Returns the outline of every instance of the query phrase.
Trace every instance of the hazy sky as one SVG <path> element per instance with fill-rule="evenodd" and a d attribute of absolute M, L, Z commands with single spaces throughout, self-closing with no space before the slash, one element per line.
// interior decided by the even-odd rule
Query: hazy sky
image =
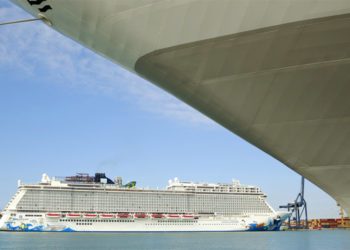
<path fill-rule="evenodd" d="M 260 186 L 267 195 L 270 203 L 276 210 L 280 205 L 294 200 L 300 187 L 300 176 L 268 155 L 236 136 L 170 95 L 142 79 L 82 47 L 39 22 L 0 26 L 0 208 L 4 207 L 16 190 L 18 178 L 27 184 L 39 181 L 43 172 L 51 176 L 63 176 L 83 172 L 92 174 L 97 171 L 106 172 L 109 177 L 123 176 L 124 181 L 137 180 L 138 186 L 164 188 L 169 178 L 178 177 L 182 180 L 217 182 L 229 182 L 233 179 L 239 179 L 242 183 Z M 337 217 L 339 211 L 335 201 L 311 183 L 307 182 L 306 191 L 310 217 Z M 6 0 L 0 0 L 0 21 L 14 20 L 30 16 Z"/>

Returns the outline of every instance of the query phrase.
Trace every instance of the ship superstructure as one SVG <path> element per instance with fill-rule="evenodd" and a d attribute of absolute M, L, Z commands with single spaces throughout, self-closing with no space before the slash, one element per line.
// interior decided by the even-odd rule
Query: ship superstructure
<path fill-rule="evenodd" d="M 256 230 L 278 230 L 282 222 L 287 218 L 288 214 L 275 212 L 271 206 L 266 202 L 266 196 L 258 187 L 239 184 L 239 181 L 234 181 L 230 184 L 218 184 L 182 182 L 177 179 L 171 180 L 165 190 L 146 189 L 136 188 L 136 182 L 130 182 L 124 185 L 121 178 L 117 177 L 113 182 L 102 173 L 98 173 L 93 176 L 85 174 L 80 174 L 62 179 L 50 178 L 44 174 L 40 183 L 36 184 L 24 184 L 19 182 L 18 190 L 5 208 L 0 223 L 0 230 L 31 231 L 111 231 L 115 232 L 160 231 L 233 231 Z"/>

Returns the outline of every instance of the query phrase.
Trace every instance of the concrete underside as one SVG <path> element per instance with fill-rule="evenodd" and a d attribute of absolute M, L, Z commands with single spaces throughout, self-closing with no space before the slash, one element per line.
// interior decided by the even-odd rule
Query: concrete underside
<path fill-rule="evenodd" d="M 350 209 L 350 36 L 350 14 L 285 24 L 181 45 L 155 51 L 140 58 L 134 68 L 139 74 L 162 87 L 248 141 L 279 160 L 317 185 L 334 197 L 349 213 Z"/>

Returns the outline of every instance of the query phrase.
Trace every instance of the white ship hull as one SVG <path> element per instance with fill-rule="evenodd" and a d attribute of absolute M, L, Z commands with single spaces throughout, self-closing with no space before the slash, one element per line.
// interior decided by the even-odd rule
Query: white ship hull
<path fill-rule="evenodd" d="M 29 218 L 26 213 L 16 213 L 16 216 L 11 216 L 11 212 L 3 215 L 0 221 L 0 230 L 7 231 L 45 232 L 221 232 L 256 231 L 278 231 L 283 220 L 274 218 L 272 216 L 242 217 L 210 217 L 194 219 L 173 219 L 169 218 L 159 219 L 150 218 L 140 219 L 134 218 L 122 219 L 118 218 L 110 219 L 104 219 L 98 218 L 94 219 L 76 218 L 72 219 L 64 218 L 48 218 L 42 213 L 35 214 L 31 213 Z"/>

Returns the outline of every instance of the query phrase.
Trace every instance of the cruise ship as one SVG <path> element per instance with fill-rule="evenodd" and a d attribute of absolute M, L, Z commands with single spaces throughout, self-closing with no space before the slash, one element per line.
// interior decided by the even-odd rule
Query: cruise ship
<path fill-rule="evenodd" d="M 50 178 L 47 174 L 43 174 L 41 181 L 37 184 L 24 184 L 18 181 L 18 190 L 3 211 L 0 221 L 0 229 L 5 231 L 46 232 L 52 231 L 59 232 L 190 232 L 194 231 L 201 232 L 216 231 L 220 232 L 239 231 L 277 231 L 290 214 L 283 212 L 277 212 L 267 203 L 265 194 L 258 187 L 241 184 L 236 180 L 229 184 L 221 184 L 182 182 L 177 178 L 170 180 L 165 190 L 137 188 L 135 180 L 123 185 L 122 178 L 117 176 L 113 181 L 103 173 L 97 173 L 93 176 L 86 174 L 80 174 L 63 178 Z"/>

